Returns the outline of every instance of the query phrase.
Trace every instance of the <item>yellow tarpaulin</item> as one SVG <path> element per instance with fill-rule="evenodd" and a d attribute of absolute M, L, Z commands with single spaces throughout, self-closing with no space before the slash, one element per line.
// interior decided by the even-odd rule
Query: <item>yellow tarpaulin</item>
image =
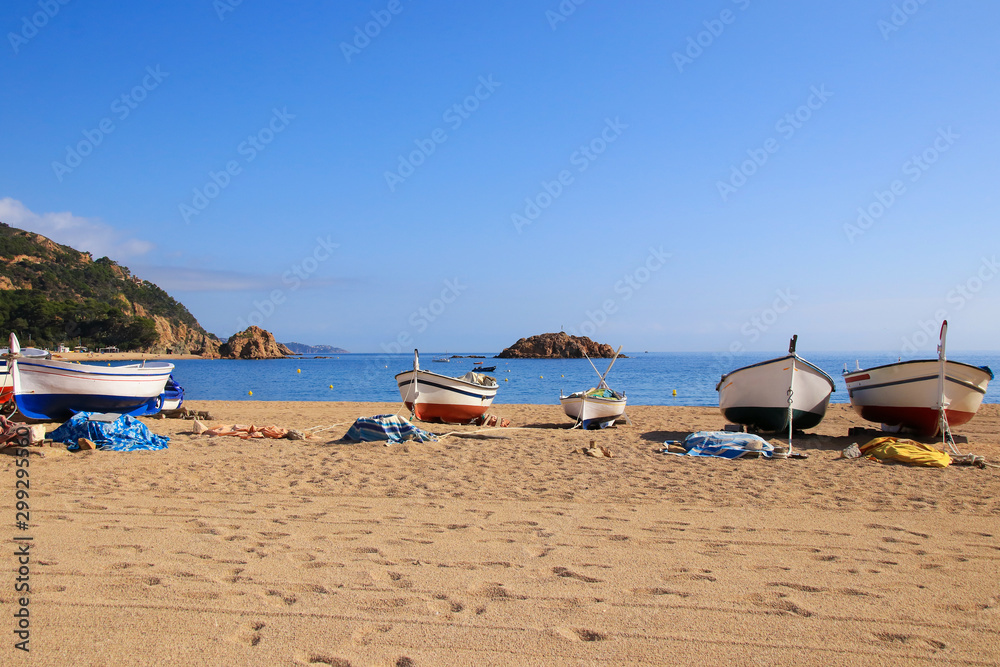
<path fill-rule="evenodd" d="M 881 460 L 893 460 L 912 465 L 935 467 L 946 467 L 953 462 L 949 454 L 930 445 L 919 443 L 912 440 L 889 437 L 879 437 L 870 441 L 860 448 L 863 455 Z"/>

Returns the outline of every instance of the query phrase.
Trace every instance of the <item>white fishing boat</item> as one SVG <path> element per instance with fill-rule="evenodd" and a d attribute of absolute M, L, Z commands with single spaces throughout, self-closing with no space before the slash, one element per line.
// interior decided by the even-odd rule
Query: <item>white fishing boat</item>
<path fill-rule="evenodd" d="M 146 362 L 121 366 L 101 366 L 22 356 L 15 335 L 11 334 L 9 363 L 15 401 L 18 409 L 24 416 L 34 419 L 63 420 L 80 411 L 117 413 L 134 415 L 153 414 L 159 410 L 160 398 L 174 365 L 166 362 Z"/>
<path fill-rule="evenodd" d="M 497 394 L 498 384 L 495 378 L 471 371 L 460 377 L 451 377 L 420 369 L 418 351 L 414 351 L 414 369 L 397 374 L 395 378 L 404 403 L 417 419 L 422 421 L 467 424 L 483 416 Z"/>
<path fill-rule="evenodd" d="M 993 373 L 989 367 L 979 367 L 946 359 L 944 348 L 947 325 L 945 320 L 942 325 L 938 359 L 912 360 L 843 372 L 852 407 L 862 418 L 888 426 L 906 429 L 928 437 L 942 434 L 942 425 L 948 427 L 965 424 L 973 418 L 980 407 Z"/>
<path fill-rule="evenodd" d="M 564 395 L 560 391 L 560 402 L 566 415 L 576 422 L 574 428 L 579 427 L 586 429 L 595 427 L 604 428 L 623 416 L 625 412 L 627 401 L 626 395 L 610 389 L 606 382 L 606 378 L 621 350 L 621 345 L 603 375 L 594 367 L 600 378 L 598 385 L 588 390 Z"/>
<path fill-rule="evenodd" d="M 835 388 L 834 380 L 820 368 L 798 356 L 795 350 L 797 335 L 790 340 L 789 355 L 742 367 L 722 376 L 717 386 L 720 410 L 728 421 L 765 432 L 781 432 L 790 429 L 803 430 L 817 426 L 825 415 L 831 394 Z"/>
<path fill-rule="evenodd" d="M 560 395 L 560 402 L 566 415 L 576 421 L 582 428 L 587 429 L 595 426 L 604 427 L 611 424 L 625 413 L 627 397 L 608 388 L 593 388 L 585 392 L 575 392 L 565 396 Z"/>

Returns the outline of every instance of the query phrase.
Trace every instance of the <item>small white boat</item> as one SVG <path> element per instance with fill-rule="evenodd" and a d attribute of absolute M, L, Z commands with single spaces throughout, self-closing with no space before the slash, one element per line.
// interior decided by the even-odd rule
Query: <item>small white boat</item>
<path fill-rule="evenodd" d="M 938 359 L 903 361 L 844 373 L 852 407 L 864 419 L 890 426 L 910 430 L 929 437 L 941 434 L 942 411 L 949 427 L 965 424 L 973 418 L 980 407 L 993 373 L 989 367 L 978 367 L 945 359 L 944 349 L 947 321 L 942 324 Z"/>
<path fill-rule="evenodd" d="M 450 377 L 420 369 L 418 353 L 415 349 L 413 370 L 398 373 L 395 377 L 403 402 L 416 419 L 427 422 L 439 422 L 464 424 L 473 422 L 484 414 L 496 396 L 498 384 L 495 378 L 471 371 L 460 377 Z"/>
<path fill-rule="evenodd" d="M 576 421 L 582 428 L 587 429 L 596 426 L 603 428 L 611 424 L 625 413 L 627 397 L 605 387 L 603 388 L 593 388 L 585 392 L 575 392 L 565 396 L 560 395 L 560 402 L 566 415 Z"/>
<path fill-rule="evenodd" d="M 586 391 L 572 393 L 564 396 L 560 391 L 560 402 L 566 415 L 576 421 L 574 428 L 578 426 L 587 429 L 594 427 L 605 428 L 624 415 L 627 402 L 626 395 L 610 389 L 606 382 L 606 377 L 614 364 L 621 349 L 621 345 L 603 375 L 594 367 L 600 378 L 598 385 Z"/>
<path fill-rule="evenodd" d="M 803 430 L 817 426 L 825 415 L 831 394 L 835 388 L 834 380 L 821 369 L 797 355 L 795 351 L 797 335 L 790 340 L 789 355 L 740 368 L 722 376 L 717 386 L 720 410 L 727 420 L 765 432 L 781 432 L 789 429 L 789 418 L 793 429 Z"/>
<path fill-rule="evenodd" d="M 21 356 L 16 337 L 11 333 L 9 366 L 13 384 L 14 399 L 18 409 L 24 416 L 34 419 L 55 420 L 67 419 L 77 412 L 103 412 L 137 415 L 154 414 L 160 410 L 160 398 L 174 365 L 166 362 L 145 362 L 121 366 L 100 366 Z"/>

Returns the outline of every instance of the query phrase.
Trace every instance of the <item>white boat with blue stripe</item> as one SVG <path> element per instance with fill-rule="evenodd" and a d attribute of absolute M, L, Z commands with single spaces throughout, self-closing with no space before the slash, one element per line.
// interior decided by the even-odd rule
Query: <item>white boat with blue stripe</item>
<path fill-rule="evenodd" d="M 496 395 L 498 384 L 495 378 L 475 372 L 469 372 L 460 377 L 450 377 L 420 369 L 418 353 L 415 349 L 413 370 L 398 373 L 395 377 L 403 402 L 419 421 L 466 424 L 474 422 L 486 412 Z"/>
<path fill-rule="evenodd" d="M 48 359 L 33 359 L 20 356 L 16 337 L 11 333 L 11 356 L 9 363 L 16 405 L 21 414 L 32 419 L 57 421 L 67 419 L 77 412 L 100 412 L 139 415 L 154 414 L 160 410 L 161 396 L 174 365 L 167 362 L 145 362 L 120 366 L 101 366 Z"/>

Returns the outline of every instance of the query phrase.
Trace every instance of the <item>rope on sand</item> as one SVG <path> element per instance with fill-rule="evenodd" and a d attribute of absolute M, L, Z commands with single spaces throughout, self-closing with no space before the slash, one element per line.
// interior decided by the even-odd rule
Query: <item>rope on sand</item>
<path fill-rule="evenodd" d="M 466 437 L 479 435 L 488 431 L 495 431 L 500 430 L 504 431 L 521 430 L 534 430 L 534 427 L 506 427 L 492 427 L 470 432 L 458 431 L 454 431 L 443 434 L 434 434 L 439 440 L 449 436 L 456 435 L 460 437 Z"/>
<path fill-rule="evenodd" d="M 314 434 L 333 429 L 344 425 L 350 422 L 342 422 L 326 426 L 320 425 L 310 427 L 303 429 L 305 432 L 309 432 Z"/>

